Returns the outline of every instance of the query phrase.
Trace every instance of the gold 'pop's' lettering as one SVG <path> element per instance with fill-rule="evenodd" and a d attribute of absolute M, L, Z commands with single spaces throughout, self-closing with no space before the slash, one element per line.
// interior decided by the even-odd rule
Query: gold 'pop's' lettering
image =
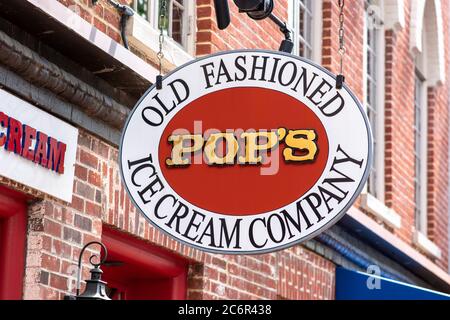
<path fill-rule="evenodd" d="M 207 141 L 205 147 L 205 155 L 209 165 L 226 165 L 234 164 L 234 160 L 238 152 L 238 141 L 233 133 L 218 133 L 214 134 L 211 134 L 210 138 Z M 222 139 L 225 141 L 227 150 L 225 156 L 217 156 L 217 148 L 218 142 Z"/>
<path fill-rule="evenodd" d="M 166 159 L 166 164 L 169 166 L 174 166 L 189 165 L 191 162 L 190 155 L 202 149 L 204 141 L 202 135 L 171 135 L 168 139 L 169 142 L 173 143 L 172 155 L 171 159 Z M 185 146 L 185 142 L 191 143 L 191 146 Z M 187 155 L 187 157 L 183 156 Z"/>
<path fill-rule="evenodd" d="M 249 165 L 257 165 L 263 163 L 263 155 L 273 151 L 282 143 L 286 145 L 282 153 L 283 157 L 286 162 L 310 162 L 315 160 L 318 153 L 317 140 L 317 135 L 315 130 L 307 130 L 303 129 L 295 130 L 290 130 L 283 128 L 270 131 L 258 132 L 244 132 L 237 136 L 233 133 L 217 133 L 211 134 L 207 137 L 204 137 L 200 134 L 172 135 L 167 139 L 173 145 L 170 159 L 165 160 L 168 166 L 185 166 L 191 164 L 191 157 L 197 152 L 203 150 L 206 161 L 208 165 L 231 165 L 236 163 Z M 218 153 L 218 149 L 223 146 L 219 143 L 223 141 L 225 146 L 226 151 Z"/>
<path fill-rule="evenodd" d="M 244 164 L 261 164 L 263 159 L 258 151 L 263 151 L 265 152 L 273 149 L 278 143 L 278 137 L 276 132 L 248 132 L 241 135 L 241 139 L 245 139 L 245 156 L 239 156 L 239 163 Z M 266 142 L 260 144 L 258 140 L 265 138 Z"/>
<path fill-rule="evenodd" d="M 284 150 L 283 153 L 284 159 L 287 161 L 299 162 L 308 161 L 313 161 L 317 153 L 317 146 L 315 141 L 317 137 L 314 130 L 289 130 L 286 139 L 286 143 L 289 147 Z M 298 150 L 304 153 L 301 155 L 295 155 L 293 151 Z"/>

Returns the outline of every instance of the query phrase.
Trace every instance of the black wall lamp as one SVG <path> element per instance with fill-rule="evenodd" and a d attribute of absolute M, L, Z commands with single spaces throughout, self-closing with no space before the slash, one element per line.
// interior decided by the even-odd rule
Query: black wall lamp
<path fill-rule="evenodd" d="M 107 250 L 104 244 L 97 241 L 93 241 L 86 244 L 82 249 L 80 253 L 78 261 L 77 280 L 76 295 L 66 295 L 63 300 L 111 300 L 108 296 L 106 292 L 106 285 L 107 283 L 101 280 L 102 271 L 100 268 L 101 265 L 105 263 L 107 256 Z M 95 254 L 90 256 L 89 261 L 94 268 L 90 270 L 91 275 L 91 279 L 86 281 L 86 287 L 84 292 L 80 294 L 81 281 L 82 259 L 83 254 L 86 249 L 92 245 L 100 245 L 104 253 L 103 258 L 101 258 L 101 251 L 99 257 Z M 95 264 L 94 259 L 100 260 Z"/>
<path fill-rule="evenodd" d="M 274 22 L 278 26 L 285 37 L 280 46 L 279 50 L 283 52 L 292 53 L 294 45 L 291 35 L 292 33 L 285 22 L 281 21 L 278 17 L 273 14 L 274 4 L 274 0 L 233 0 L 241 13 L 246 13 L 251 18 L 255 20 L 261 20 L 268 18 Z M 219 29 L 223 30 L 227 28 L 231 22 L 228 0 L 214 0 L 217 20 Z"/>

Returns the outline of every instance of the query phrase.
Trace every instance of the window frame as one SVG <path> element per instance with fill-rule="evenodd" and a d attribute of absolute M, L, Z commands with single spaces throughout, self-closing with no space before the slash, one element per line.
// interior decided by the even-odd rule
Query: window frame
<path fill-rule="evenodd" d="M 423 184 L 420 195 L 420 202 L 419 215 L 420 221 L 418 221 L 415 213 L 415 226 L 417 231 L 428 237 L 428 212 L 427 208 L 428 204 L 427 200 L 428 186 L 427 176 L 428 166 L 428 135 L 428 88 L 429 84 L 427 74 L 428 76 L 428 60 L 426 31 L 427 27 L 424 23 L 422 38 L 422 52 L 415 57 L 415 91 L 416 89 L 416 77 L 420 78 L 422 82 L 421 89 L 421 95 L 422 111 L 420 120 L 421 132 L 422 130 L 420 145 L 421 160 L 420 173 L 420 179 Z M 417 206 L 416 200 L 414 205 Z"/>
<path fill-rule="evenodd" d="M 428 232 L 427 223 L 428 223 L 427 204 L 427 191 L 428 187 L 427 178 L 427 167 L 428 163 L 427 154 L 428 144 L 427 146 L 428 122 L 428 90 L 427 79 L 420 69 L 416 68 L 415 73 L 415 82 L 414 80 L 415 88 L 415 104 L 414 108 L 416 109 L 416 99 L 417 81 L 420 81 L 420 117 L 419 121 L 420 128 L 419 155 L 420 159 L 419 178 L 421 187 L 419 197 L 419 208 L 417 208 L 416 189 L 416 180 L 414 184 L 415 200 L 414 199 L 415 207 L 415 222 L 416 230 L 427 236 Z M 414 141 L 415 155 L 416 153 L 416 130 L 414 133 Z M 414 179 L 417 179 L 416 174 L 416 161 L 414 161 L 415 171 Z M 418 222 L 416 211 L 419 210 L 419 220 Z M 415 120 L 414 126 L 416 126 L 416 118 Z"/>
<path fill-rule="evenodd" d="M 323 24 L 322 18 L 323 18 L 322 8 L 323 9 L 323 0 L 310 0 L 312 3 L 312 21 L 311 28 L 312 26 L 311 43 L 311 57 L 304 57 L 320 64 L 321 63 L 322 53 Z M 289 0 L 288 5 L 288 24 L 293 32 L 293 39 L 294 45 L 293 54 L 299 55 L 299 36 L 298 19 L 300 12 L 300 6 L 297 2 L 301 0 Z"/>
<path fill-rule="evenodd" d="M 420 213 L 417 220 L 416 207 L 414 214 L 414 243 L 424 252 L 429 256 L 438 259 L 442 259 L 442 250 L 433 241 L 429 239 L 429 230 L 428 223 L 429 219 L 428 204 L 428 189 L 429 185 L 428 176 L 428 167 L 429 163 L 428 152 L 428 127 L 429 117 L 428 117 L 430 102 L 428 94 L 430 89 L 444 82 L 446 74 L 442 74 L 444 69 L 442 62 L 441 50 L 443 50 L 442 33 L 442 25 L 440 1 L 429 1 L 421 3 L 413 1 L 411 12 L 411 16 L 418 20 L 420 27 L 415 26 L 411 26 L 410 48 L 415 60 L 415 64 L 414 77 L 418 73 L 423 77 L 421 98 L 423 106 L 423 111 L 420 121 L 423 132 L 420 143 L 422 158 L 420 175 L 423 185 L 420 195 Z M 436 20 L 431 16 L 435 15 Z M 437 24 L 435 29 L 434 23 Z"/>
<path fill-rule="evenodd" d="M 182 44 L 181 44 L 172 38 L 171 33 L 172 23 L 169 23 L 168 30 L 165 30 L 166 41 L 170 41 L 171 42 L 183 50 L 192 55 L 195 54 L 195 25 L 194 27 L 195 19 L 195 1 L 185 0 L 183 16 L 184 23 L 182 23 L 183 27 Z M 132 7 L 138 16 L 146 20 L 150 24 L 152 28 L 158 30 L 159 28 L 158 24 L 159 16 L 159 0 L 147 0 L 147 2 L 151 2 L 151 4 L 148 4 L 148 8 L 147 17 L 144 17 L 138 14 L 137 9 L 137 4 L 138 0 L 133 0 Z M 169 22 L 172 18 L 172 9 L 174 0 L 169 0 Z"/>
<path fill-rule="evenodd" d="M 376 34 L 378 45 L 376 55 L 378 59 L 376 71 L 376 81 L 377 85 L 376 92 L 377 99 L 376 106 L 371 106 L 377 110 L 377 117 L 374 130 L 375 134 L 374 139 L 377 143 L 374 150 L 373 164 L 376 168 L 376 185 L 375 183 L 376 194 L 371 194 L 367 183 L 365 187 L 364 192 L 369 194 L 384 204 L 385 196 L 385 134 L 385 80 L 384 76 L 385 72 L 385 48 L 386 44 L 385 37 L 385 29 L 383 24 L 380 24 L 380 30 Z M 367 98 L 368 86 L 368 71 L 367 67 L 368 63 L 368 49 L 367 45 L 368 39 L 368 21 L 367 2 L 365 2 L 364 19 L 363 48 L 363 104 L 367 113 L 368 99 Z M 384 13 L 384 1 L 377 1 L 377 4 L 380 8 L 380 14 Z M 381 16 L 381 23 L 383 20 Z"/>

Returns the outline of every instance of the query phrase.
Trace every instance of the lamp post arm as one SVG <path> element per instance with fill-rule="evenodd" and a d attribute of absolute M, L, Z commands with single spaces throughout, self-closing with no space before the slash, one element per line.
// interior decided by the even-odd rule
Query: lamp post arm
<path fill-rule="evenodd" d="M 267 17 L 280 28 L 280 31 L 284 34 L 285 38 L 281 43 L 279 51 L 285 52 L 288 53 L 292 53 L 294 46 L 294 44 L 292 40 L 292 32 L 288 27 L 286 22 L 284 22 L 272 13 Z"/>
<path fill-rule="evenodd" d="M 100 245 L 104 252 L 104 256 L 102 260 L 101 257 L 101 250 L 99 255 L 101 260 L 97 263 L 93 262 L 93 258 L 97 258 L 99 257 L 95 254 L 91 255 L 89 259 L 89 262 L 95 267 L 97 267 L 101 265 L 106 261 L 108 253 L 107 250 L 106 246 L 102 243 L 98 241 L 93 241 L 88 243 L 81 249 L 81 250 L 78 261 L 77 280 L 76 293 L 77 297 L 80 293 L 81 281 L 82 261 L 82 257 L 84 253 L 85 250 L 90 246 L 94 244 Z"/>
<path fill-rule="evenodd" d="M 285 36 L 286 40 L 292 40 L 291 34 L 292 36 L 292 31 L 286 26 L 288 25 L 272 13 L 269 15 L 269 19 L 275 23 L 280 29 L 280 30 Z"/>

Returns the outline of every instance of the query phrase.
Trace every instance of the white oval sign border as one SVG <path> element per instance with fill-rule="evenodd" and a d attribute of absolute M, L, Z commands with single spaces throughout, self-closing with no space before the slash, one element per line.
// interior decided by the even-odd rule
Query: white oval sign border
<path fill-rule="evenodd" d="M 189 242 L 166 230 L 152 220 L 136 202 L 128 187 L 124 174 L 122 157 L 123 145 L 129 124 L 132 119 L 135 112 L 154 89 L 155 85 L 151 86 L 138 101 L 130 113 L 125 124 L 121 137 L 119 149 L 119 169 L 122 181 L 129 197 L 136 208 L 150 224 L 170 237 L 184 244 L 206 252 L 231 255 L 240 254 L 262 254 L 274 252 L 288 248 L 300 243 L 307 241 L 330 228 L 340 220 L 354 203 L 364 187 L 370 173 L 373 159 L 373 142 L 372 133 L 368 118 L 360 102 L 349 88 L 345 84 L 343 89 L 347 93 L 354 102 L 364 121 L 367 135 L 367 142 L 368 146 L 367 155 L 367 159 L 364 172 L 360 181 L 355 191 L 343 208 L 322 226 L 304 236 L 278 246 L 273 246 L 269 248 L 253 250 L 239 250 L 233 251 L 225 249 L 214 249 Z M 264 54 L 284 56 L 284 57 L 297 60 L 314 68 L 319 70 L 325 75 L 335 80 L 336 76 L 325 68 L 301 57 L 295 56 L 278 51 L 260 50 L 248 49 L 250 50 L 236 50 L 221 52 L 203 57 L 189 62 L 173 70 L 164 77 L 164 81 L 186 67 L 209 59 L 232 54 Z M 235 217 L 215 213 L 205 209 L 199 208 L 186 200 L 173 190 L 167 182 L 162 172 L 161 173 L 163 179 L 167 184 L 173 193 L 191 206 L 212 214 L 233 218 Z M 163 127 L 165 128 L 171 121 L 176 114 L 197 99 L 190 99 L 164 121 Z M 328 166 L 330 159 L 329 159 L 322 175 L 310 190 L 306 192 L 292 203 L 288 204 L 280 209 L 286 208 L 294 204 L 314 188 L 318 186 Z M 306 105 L 314 114 L 318 115 L 318 113 L 312 109 L 310 105 L 291 95 L 290 95 Z M 235 87 L 251 87 L 266 88 L 261 86 L 240 85 Z M 254 216 L 273 213 L 281 208 L 277 208 L 267 213 L 258 214 Z M 206 93 L 208 94 L 227 89 L 226 87 L 216 90 Z M 160 171 L 159 160 L 155 161 Z M 328 136 L 328 131 L 325 124 L 323 124 L 326 130 Z M 330 143 L 329 154 L 331 153 L 331 145 Z M 286 93 L 280 90 L 276 90 L 279 92 Z"/>

